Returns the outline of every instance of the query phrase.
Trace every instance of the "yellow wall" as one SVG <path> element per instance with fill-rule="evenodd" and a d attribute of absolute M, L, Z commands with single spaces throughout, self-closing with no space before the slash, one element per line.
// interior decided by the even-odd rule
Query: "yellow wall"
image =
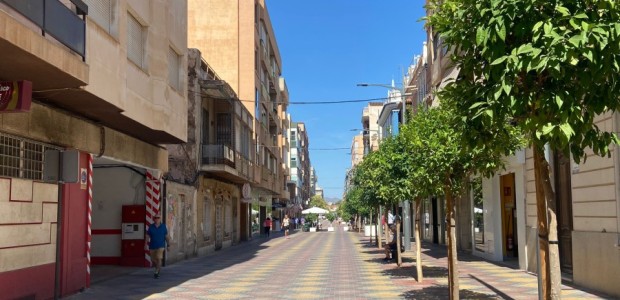
<path fill-rule="evenodd" d="M 0 273 L 8 271 L 26 268 L 55 262 L 56 238 L 56 227 L 55 223 L 57 214 L 57 185 L 38 182 L 28 180 L 4 178 L 0 177 Z"/>

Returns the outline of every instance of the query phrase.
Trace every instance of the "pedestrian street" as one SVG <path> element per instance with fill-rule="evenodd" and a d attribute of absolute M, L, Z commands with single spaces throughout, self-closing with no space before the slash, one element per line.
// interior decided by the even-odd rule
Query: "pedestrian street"
<path fill-rule="evenodd" d="M 382 251 L 370 243 L 368 238 L 357 232 L 345 232 L 341 226 L 335 226 L 335 231 L 306 232 L 294 231 L 287 240 L 281 232 L 275 232 L 270 238 L 259 237 L 203 257 L 186 260 L 163 268 L 159 279 L 154 279 L 152 269 L 141 269 L 133 273 L 98 283 L 80 294 L 74 295 L 68 299 L 385 299 L 446 299 L 448 290 L 444 246 L 434 246 L 424 249 L 424 263 L 425 281 L 421 284 L 415 281 L 415 254 L 410 251 L 404 252 L 404 264 L 399 269 L 394 262 L 384 262 Z M 497 265 L 468 256 L 460 263 L 461 299 L 537 299 L 536 277 L 521 271 Z M 563 286 L 563 299 L 600 298 L 594 295 L 572 287 Z"/>

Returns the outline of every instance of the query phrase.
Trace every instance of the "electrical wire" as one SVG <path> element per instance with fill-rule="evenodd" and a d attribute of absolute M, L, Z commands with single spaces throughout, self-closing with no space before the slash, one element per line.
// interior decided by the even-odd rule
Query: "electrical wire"
<path fill-rule="evenodd" d="M 350 148 L 316 148 L 314 149 L 307 149 L 310 151 L 324 151 L 341 150 L 350 150 Z"/>
<path fill-rule="evenodd" d="M 387 97 L 371 98 L 361 99 L 339 100 L 335 100 L 303 101 L 290 101 L 286 102 L 276 101 L 267 101 L 268 103 L 279 104 L 309 105 L 337 104 L 352 103 L 367 102 L 383 100 L 388 100 L 393 99 L 402 98 L 402 96 L 389 96 Z M 231 99 L 225 98 L 216 98 L 211 96 L 206 93 L 199 91 L 188 89 L 188 92 L 197 93 L 202 96 L 210 98 L 208 99 L 217 100 L 228 101 Z M 234 99 L 243 102 L 248 102 L 255 103 L 257 100 L 252 100 Z"/>

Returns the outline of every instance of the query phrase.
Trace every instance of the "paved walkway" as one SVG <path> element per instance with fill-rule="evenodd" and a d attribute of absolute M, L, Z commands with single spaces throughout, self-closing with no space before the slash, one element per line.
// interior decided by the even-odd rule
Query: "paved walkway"
<path fill-rule="evenodd" d="M 404 253 L 404 265 L 399 269 L 394 263 L 384 263 L 382 251 L 368 243 L 368 238 L 353 232 L 344 232 L 338 226 L 335 232 L 296 232 L 287 240 L 278 232 L 271 239 L 261 238 L 222 250 L 208 256 L 180 262 L 164 268 L 159 279 L 153 279 L 152 271 L 146 269 L 96 284 L 86 291 L 69 299 L 296 299 L 447 299 L 447 274 L 444 251 L 438 247 L 425 248 L 424 259 L 425 283 L 417 283 L 414 277 L 415 267 L 412 251 Z M 521 271 L 496 265 L 470 257 L 463 257 L 465 261 L 460 262 L 461 299 L 537 299 L 536 277 Z M 594 295 L 569 287 L 563 287 L 563 299 L 600 298 Z"/>

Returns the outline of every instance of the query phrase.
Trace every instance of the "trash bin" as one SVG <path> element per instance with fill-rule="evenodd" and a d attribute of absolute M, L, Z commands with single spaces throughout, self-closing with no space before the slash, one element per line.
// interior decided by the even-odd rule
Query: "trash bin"
<path fill-rule="evenodd" d="M 305 223 L 302 229 L 303 231 L 308 232 L 309 232 L 311 225 L 310 223 Z"/>

